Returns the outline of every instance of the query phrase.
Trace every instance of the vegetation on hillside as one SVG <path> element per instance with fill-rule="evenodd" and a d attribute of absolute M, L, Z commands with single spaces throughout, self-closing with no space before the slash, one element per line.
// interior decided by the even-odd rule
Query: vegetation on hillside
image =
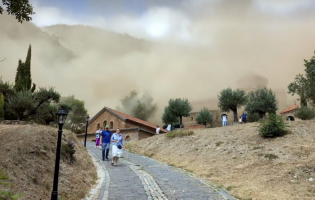
<path fill-rule="evenodd" d="M 288 131 L 288 126 L 282 117 L 274 113 L 270 113 L 267 117 L 260 121 L 260 124 L 258 129 L 262 137 L 267 138 L 277 137 L 285 135 Z"/>
<path fill-rule="evenodd" d="M 32 83 L 31 72 L 31 46 L 30 44 L 27 54 L 25 62 L 19 60 L 15 80 L 15 84 L 11 84 L 10 82 L 4 82 L 0 77 L 0 118 L 7 120 L 19 120 L 28 121 L 32 120 L 40 124 L 45 124 L 47 125 L 56 121 L 56 114 L 61 106 L 64 106 L 70 112 L 65 128 L 71 129 L 74 133 L 80 133 L 84 132 L 85 123 L 87 112 L 84 106 L 84 102 L 77 99 L 73 96 L 65 97 L 61 98 L 61 94 L 56 91 L 53 87 L 46 88 L 40 87 L 36 90 L 36 85 Z"/>
<path fill-rule="evenodd" d="M 313 110 L 306 106 L 303 106 L 299 109 L 298 110 L 294 115 L 294 116 L 303 120 L 308 120 L 313 119 L 315 118 L 315 114 L 314 110 Z"/>
<path fill-rule="evenodd" d="M 206 126 L 204 127 L 207 127 L 207 123 L 210 124 L 213 122 L 214 117 L 212 113 L 206 108 L 203 109 L 198 113 L 196 117 L 196 121 L 198 124 L 202 124 Z"/>

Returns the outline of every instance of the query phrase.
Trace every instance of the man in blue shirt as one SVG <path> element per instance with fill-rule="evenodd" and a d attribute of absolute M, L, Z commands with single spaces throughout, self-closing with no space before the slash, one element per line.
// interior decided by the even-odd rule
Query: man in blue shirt
<path fill-rule="evenodd" d="M 102 131 L 100 139 L 102 147 L 102 158 L 103 162 L 105 159 L 105 157 L 107 161 L 108 159 L 108 155 L 110 146 L 111 138 L 111 130 L 110 132 L 109 127 L 107 124 L 105 130 Z M 106 157 L 105 155 L 105 149 L 106 151 Z"/>
<path fill-rule="evenodd" d="M 242 122 L 245 123 L 247 122 L 247 113 L 246 115 L 243 111 L 242 118 Z"/>

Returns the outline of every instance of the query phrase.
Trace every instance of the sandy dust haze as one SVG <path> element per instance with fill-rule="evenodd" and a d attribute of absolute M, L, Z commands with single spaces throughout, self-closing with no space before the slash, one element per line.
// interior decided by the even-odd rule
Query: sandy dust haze
<path fill-rule="evenodd" d="M 92 116 L 104 106 L 115 108 L 121 99 L 134 89 L 141 93 L 150 92 L 158 106 L 157 116 L 149 121 L 156 123 L 161 123 L 161 115 L 170 98 L 187 98 L 192 102 L 195 111 L 205 106 L 212 109 L 217 107 L 216 99 L 219 92 L 226 87 L 249 89 L 266 86 L 272 88 L 278 95 L 280 102 L 279 109 L 283 109 L 293 103 L 299 97 L 292 97 L 286 93 L 288 84 L 294 80 L 295 75 L 304 71 L 303 59 L 310 59 L 315 49 L 315 13 L 302 4 L 297 10 L 281 11 L 287 7 L 282 6 L 281 1 L 266 1 L 258 0 L 232 1 L 199 1 L 182 3 L 180 7 L 171 6 L 163 8 L 153 7 L 147 16 L 149 17 L 155 13 L 165 13 L 170 16 L 166 19 L 175 20 L 167 36 L 159 38 L 148 37 L 145 33 L 141 34 L 136 26 L 132 26 L 132 21 L 137 20 L 131 17 L 124 24 L 122 20 L 105 24 L 102 28 L 82 25 L 68 25 L 38 26 L 33 23 L 19 23 L 12 17 L 5 14 L 0 16 L 0 60 L 7 58 L 0 65 L 0 74 L 4 80 L 14 81 L 17 66 L 19 58 L 25 60 L 28 44 L 32 44 L 32 80 L 39 86 L 54 86 L 64 96 L 72 95 L 86 102 L 86 106 Z M 268 8 L 272 3 L 279 2 L 276 6 Z M 97 9 L 94 3 L 89 9 Z M 129 26 L 130 32 L 124 31 Z"/>

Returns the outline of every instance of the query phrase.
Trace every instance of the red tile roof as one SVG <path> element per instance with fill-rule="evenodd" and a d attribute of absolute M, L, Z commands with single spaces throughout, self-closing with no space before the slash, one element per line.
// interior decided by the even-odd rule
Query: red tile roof
<path fill-rule="evenodd" d="M 155 125 L 145 121 L 131 116 L 116 110 L 110 108 L 105 106 L 104 109 L 103 109 L 92 118 L 90 122 L 91 124 L 91 121 L 95 120 L 98 116 L 106 110 L 110 111 L 115 114 L 119 117 L 124 119 L 125 120 L 131 121 L 135 123 L 136 123 L 152 128 L 156 129 L 158 127 Z M 161 128 L 160 131 L 160 132 L 164 132 L 164 133 L 167 131 Z"/>
<path fill-rule="evenodd" d="M 281 112 L 280 114 L 282 114 L 290 112 L 300 108 L 300 106 L 295 104 L 296 105 L 293 105 Z"/>

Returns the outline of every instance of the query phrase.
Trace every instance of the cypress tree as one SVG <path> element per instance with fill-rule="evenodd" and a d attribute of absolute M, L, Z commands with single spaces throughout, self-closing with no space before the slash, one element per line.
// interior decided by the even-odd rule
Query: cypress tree
<path fill-rule="evenodd" d="M 15 87 L 16 91 L 20 91 L 24 89 L 24 79 L 23 81 L 24 73 L 24 63 L 19 59 L 17 71 L 15 79 L 15 84 L 14 89 Z"/>
<path fill-rule="evenodd" d="M 31 92 L 34 92 L 36 88 L 36 84 L 35 86 L 34 82 L 32 87 L 31 70 L 31 45 L 29 45 L 29 50 L 28 48 L 27 56 L 25 62 L 21 62 L 23 61 L 19 60 L 15 81 L 15 86 L 16 91 L 29 90 L 31 90 Z"/>
<path fill-rule="evenodd" d="M 31 72 L 31 45 L 29 45 L 29 49 L 28 50 L 26 59 L 24 64 L 25 72 L 24 78 L 25 82 L 25 88 L 26 90 L 30 90 L 32 85 Z"/>

